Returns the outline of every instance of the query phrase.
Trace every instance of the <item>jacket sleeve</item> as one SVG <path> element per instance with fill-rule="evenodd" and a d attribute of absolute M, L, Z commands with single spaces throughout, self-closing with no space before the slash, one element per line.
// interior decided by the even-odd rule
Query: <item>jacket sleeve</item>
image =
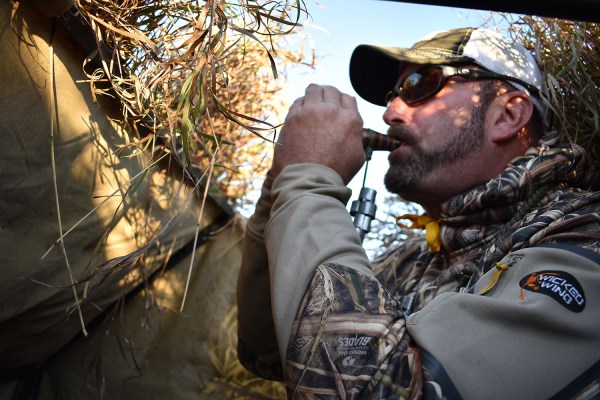
<path fill-rule="evenodd" d="M 370 273 L 369 262 L 345 206 L 352 192 L 344 186 L 340 176 L 329 168 L 315 164 L 299 164 L 286 167 L 274 182 L 270 176 L 266 178 L 254 213 L 247 222 L 242 261 L 237 288 L 238 310 L 238 358 L 245 368 L 266 379 L 284 380 L 282 366 L 294 316 L 303 294 L 316 266 L 328 260 L 338 260 Z M 287 260 L 295 260 L 295 268 L 289 269 Z"/>
<path fill-rule="evenodd" d="M 295 315 L 310 280 L 319 265 L 329 262 L 341 263 L 366 274 L 372 275 L 369 262 L 345 205 L 350 198 L 351 192 L 344 185 L 340 176 L 330 168 L 316 164 L 294 164 L 286 167 L 273 183 L 271 217 L 266 227 L 265 237 L 270 275 L 272 302 L 275 327 L 279 349 L 283 363 Z"/>
<path fill-rule="evenodd" d="M 271 193 L 272 179 L 268 173 L 261 189 L 261 195 L 256 205 L 255 212 L 247 222 L 243 247 L 242 260 L 237 286 L 238 320 L 238 359 L 247 369 L 264 378 L 274 380 L 283 380 L 283 373 L 280 354 L 277 345 L 271 307 L 270 285 L 267 254 L 264 239 L 264 230 L 270 216 L 271 208 Z"/>
<path fill-rule="evenodd" d="M 382 287 L 371 271 L 370 264 L 345 206 L 350 194 L 339 176 L 333 171 L 320 165 L 304 164 L 287 166 L 273 184 L 271 217 L 264 232 L 269 265 L 274 322 L 280 351 L 285 367 L 285 378 L 290 397 L 311 398 L 343 398 L 365 392 L 366 388 L 383 377 L 388 382 L 388 378 L 381 375 L 387 365 L 393 362 L 398 384 L 390 384 L 386 393 L 393 395 L 399 393 L 405 395 L 410 392 L 403 386 L 411 387 L 411 369 L 420 370 L 413 360 L 418 354 L 411 345 L 399 305 Z M 371 392 L 380 396 L 385 392 Z"/>

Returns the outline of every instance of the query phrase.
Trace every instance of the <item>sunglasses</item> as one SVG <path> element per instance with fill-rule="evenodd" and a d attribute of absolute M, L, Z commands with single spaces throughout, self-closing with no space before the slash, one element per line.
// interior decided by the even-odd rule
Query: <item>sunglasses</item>
<path fill-rule="evenodd" d="M 478 80 L 495 79 L 513 82 L 523 86 L 533 95 L 539 96 L 539 92 L 537 88 L 519 79 L 504 75 L 483 70 L 464 67 L 455 67 L 444 65 L 434 65 L 418 69 L 408 75 L 394 86 L 393 90 L 386 94 L 386 105 L 388 106 L 396 97 L 400 97 L 406 104 L 411 105 L 421 102 L 438 93 L 445 85 L 450 78 L 456 76 L 460 76 L 472 80 Z"/>

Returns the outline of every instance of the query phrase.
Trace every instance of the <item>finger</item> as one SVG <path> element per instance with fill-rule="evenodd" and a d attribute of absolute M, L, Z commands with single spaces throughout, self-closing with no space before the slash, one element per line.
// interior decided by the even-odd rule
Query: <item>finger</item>
<path fill-rule="evenodd" d="M 290 107 L 294 106 L 298 106 L 303 104 L 304 102 L 304 96 L 303 96 L 296 98 Z"/>
<path fill-rule="evenodd" d="M 358 108 L 356 98 L 347 94 L 343 93 L 341 93 L 341 104 L 342 108 L 354 110 L 358 111 Z"/>
<path fill-rule="evenodd" d="M 304 101 L 305 103 L 314 102 L 322 102 L 323 100 L 323 91 L 321 86 L 312 83 L 306 88 L 305 92 Z"/>
<path fill-rule="evenodd" d="M 288 121 L 297 115 L 299 110 L 301 109 L 304 103 L 304 97 L 300 97 L 295 100 L 291 105 L 288 110 L 287 114 L 284 121 Z"/>
<path fill-rule="evenodd" d="M 301 107 L 304 103 L 305 99 L 304 97 L 300 97 L 296 99 L 295 99 L 293 103 L 291 105 L 289 109 L 291 110 L 294 109 Z"/>
<path fill-rule="evenodd" d="M 333 104 L 339 105 L 341 101 L 341 92 L 336 88 L 332 86 L 324 86 L 322 87 L 323 93 L 323 101 L 326 102 L 335 103 Z"/>

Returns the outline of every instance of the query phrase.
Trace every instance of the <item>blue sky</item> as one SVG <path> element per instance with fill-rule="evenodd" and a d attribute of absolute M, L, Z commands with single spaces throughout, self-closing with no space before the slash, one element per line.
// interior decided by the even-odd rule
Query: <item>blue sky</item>
<path fill-rule="evenodd" d="M 290 71 L 287 84 L 283 94 L 290 103 L 296 98 L 302 96 L 307 85 L 313 83 L 332 85 L 347 93 L 356 96 L 349 81 L 348 70 L 349 59 L 354 48 L 360 44 L 388 45 L 398 47 L 409 47 L 420 38 L 433 31 L 470 26 L 480 26 L 489 13 L 482 11 L 377 0 L 305 0 L 307 8 L 311 16 L 306 22 L 304 30 L 311 38 L 318 58 L 318 67 L 314 70 L 303 68 L 295 68 Z M 376 153 L 369 166 L 367 185 L 378 190 L 378 199 L 382 200 L 386 193 L 382 183 L 384 173 L 387 169 L 387 153 Z M 358 107 L 366 127 L 386 133 L 386 126 L 381 119 L 384 109 L 370 104 L 357 97 Z M 354 196 L 358 195 L 363 178 L 362 170 L 350 184 Z"/>

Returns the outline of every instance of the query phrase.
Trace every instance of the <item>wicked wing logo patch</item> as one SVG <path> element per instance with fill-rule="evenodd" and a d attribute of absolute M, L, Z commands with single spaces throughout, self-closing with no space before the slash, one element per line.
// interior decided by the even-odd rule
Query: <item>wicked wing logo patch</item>
<path fill-rule="evenodd" d="M 586 300 L 583 290 L 577 279 L 567 272 L 561 271 L 547 270 L 532 273 L 522 279 L 519 283 L 521 290 L 521 300 L 524 300 L 524 290 L 548 295 L 569 310 L 575 312 L 580 312 L 584 309 Z"/>

